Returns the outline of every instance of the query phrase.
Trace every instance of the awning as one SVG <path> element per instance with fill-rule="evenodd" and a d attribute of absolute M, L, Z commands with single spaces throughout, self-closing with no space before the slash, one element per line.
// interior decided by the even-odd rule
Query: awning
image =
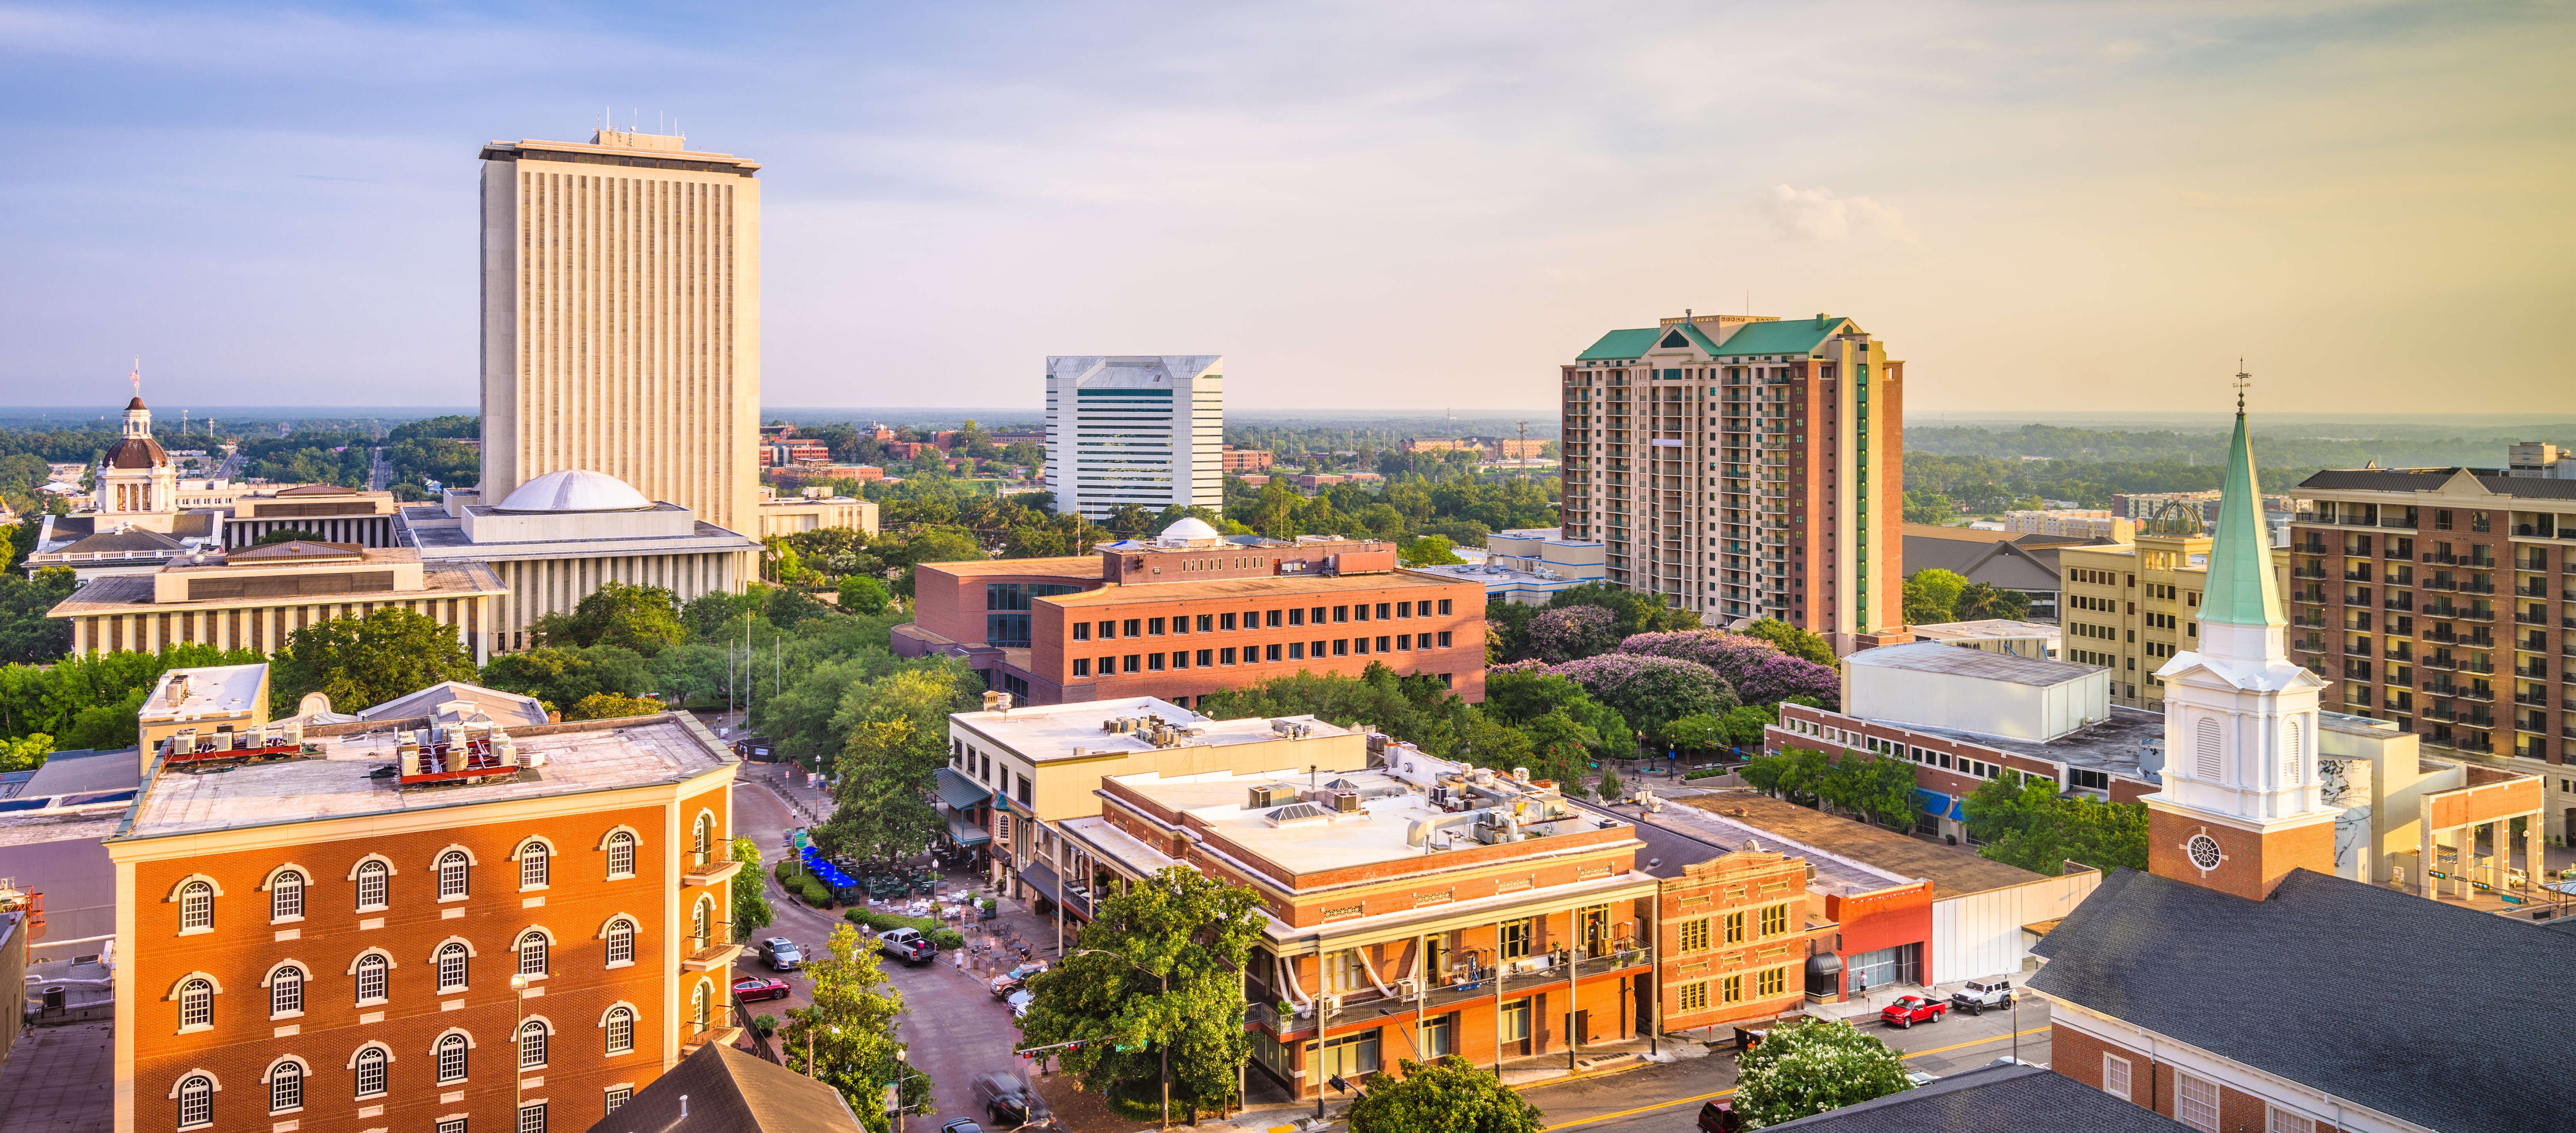
<path fill-rule="evenodd" d="M 962 810 L 992 805 L 992 795 L 990 791 L 951 768 L 942 767 L 937 770 L 937 791 L 942 802 L 954 809 Z"/>
<path fill-rule="evenodd" d="M 1069 889 L 1058 892 L 1056 876 L 1052 867 L 1043 861 L 1034 860 L 1019 870 L 1019 875 L 1031 888 L 1032 893 L 1052 901 L 1060 900 L 1067 912 L 1089 919 L 1089 899 L 1083 892 Z"/>
<path fill-rule="evenodd" d="M 1945 793 L 1917 787 L 1914 794 L 1918 809 L 1925 813 L 1965 822 L 1964 799 L 1951 796 Z"/>
<path fill-rule="evenodd" d="M 985 844 L 992 841 L 992 835 L 988 830 L 952 817 L 947 826 L 950 841 L 961 847 Z"/>

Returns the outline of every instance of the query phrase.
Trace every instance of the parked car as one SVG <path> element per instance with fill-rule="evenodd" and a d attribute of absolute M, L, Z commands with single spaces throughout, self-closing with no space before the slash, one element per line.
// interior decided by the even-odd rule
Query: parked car
<path fill-rule="evenodd" d="M 791 988 L 786 981 L 772 977 L 754 975 L 735 979 L 731 986 L 736 997 L 746 1002 L 788 998 Z"/>
<path fill-rule="evenodd" d="M 929 939 L 917 930 L 910 928 L 899 928 L 887 932 L 879 937 L 879 946 L 881 951 L 912 964 L 927 963 L 935 959 L 936 949 Z"/>
<path fill-rule="evenodd" d="M 1899 998 L 1881 1010 L 1881 1019 L 1883 1023 L 1909 1029 L 1915 1022 L 1940 1020 L 1949 1008 L 1949 1004 L 1915 995 L 1908 995 Z"/>
<path fill-rule="evenodd" d="M 1709 1101 L 1704 1103 L 1698 1115 L 1697 1122 L 1700 1133 L 1737 1133 L 1742 1127 L 1740 1117 L 1732 1111 L 1731 1102 L 1719 1101 Z"/>
<path fill-rule="evenodd" d="M 975 1075 L 970 1082 L 970 1091 L 975 1104 L 984 1110 L 994 1128 L 1013 1129 L 1026 1125 L 1047 1123 L 1050 1116 L 1043 1098 L 1016 1075 L 1002 1071 Z"/>
<path fill-rule="evenodd" d="M 1019 965 L 1008 972 L 994 977 L 990 984 L 993 995 L 998 999 L 1007 998 L 1010 994 L 1023 988 L 1030 977 L 1048 970 L 1048 964 L 1042 960 Z"/>
<path fill-rule="evenodd" d="M 2010 980 L 1993 981 L 1972 981 L 1950 998 L 1951 1005 L 1972 1015 L 1981 1015 L 1985 1008 L 2009 1008 L 2015 999 Z"/>
<path fill-rule="evenodd" d="M 941 1133 L 982 1133 L 980 1126 L 971 1120 L 960 1118 L 944 1123 L 941 1127 Z"/>
<path fill-rule="evenodd" d="M 801 949 L 792 941 L 782 937 L 764 939 L 759 946 L 759 953 L 763 961 L 773 970 L 782 971 L 801 969 L 803 959 Z"/>

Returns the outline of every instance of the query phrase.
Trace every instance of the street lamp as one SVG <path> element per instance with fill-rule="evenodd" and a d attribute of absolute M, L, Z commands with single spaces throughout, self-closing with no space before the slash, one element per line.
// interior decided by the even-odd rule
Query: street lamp
<path fill-rule="evenodd" d="M 1168 1056 L 1168 1042 L 1156 1042 L 1160 1059 L 1160 1071 L 1162 1099 L 1161 1128 L 1169 1130 L 1170 1106 L 1170 1086 Z M 1139 971 L 1156 978 L 1160 985 L 1160 997 L 1168 999 L 1168 975 L 1155 973 L 1122 954 L 1113 951 L 1094 949 L 1076 949 L 1067 955 L 1093 954 L 1109 955 L 1127 962 Z"/>

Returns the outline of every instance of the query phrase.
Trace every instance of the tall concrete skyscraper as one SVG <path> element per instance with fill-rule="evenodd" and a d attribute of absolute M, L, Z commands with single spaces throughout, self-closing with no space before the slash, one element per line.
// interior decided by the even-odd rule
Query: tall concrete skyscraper
<path fill-rule="evenodd" d="M 482 149 L 482 500 L 495 504 L 520 484 L 555 471 L 582 469 L 613 475 L 653 499 L 692 508 L 701 521 L 756 535 L 756 434 L 759 406 L 759 165 L 727 154 L 686 151 L 681 137 L 601 130 L 588 144 L 541 141 L 493 142 Z"/>
<path fill-rule="evenodd" d="M 1707 624 L 1723 626 L 1768 616 L 1826 637 L 1840 653 L 1902 639 L 1902 362 L 1887 359 L 1883 344 L 1847 318 L 1819 314 L 1813 319 L 1687 315 L 1646 328 L 1613 330 L 1562 368 L 1565 536 L 1604 543 L 1607 580 L 1699 612 Z"/>
<path fill-rule="evenodd" d="M 1222 356 L 1049 356 L 1047 366 L 1048 483 L 1055 495 L 1057 512 L 1101 520 L 1119 506 L 1133 503 L 1156 513 L 1171 505 L 1222 508 L 1223 385 Z"/>

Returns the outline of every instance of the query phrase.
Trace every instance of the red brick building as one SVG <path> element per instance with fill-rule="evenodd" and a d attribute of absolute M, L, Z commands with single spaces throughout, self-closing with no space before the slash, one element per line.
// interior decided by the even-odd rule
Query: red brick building
<path fill-rule="evenodd" d="M 206 774 L 157 758 L 124 830 L 105 842 L 118 876 L 114 1125 L 117 1130 L 584 1130 L 699 1045 L 732 1041 L 729 837 L 734 757 L 688 715 L 525 727 L 501 734 L 451 711 L 439 717 L 307 728 L 301 755 Z M 499 772 L 448 773 L 397 745 L 422 733 L 492 742 Z"/>
<path fill-rule="evenodd" d="M 1372 663 L 1385 663 L 1401 675 L 1431 674 L 1471 701 L 1482 700 L 1484 588 L 1478 583 L 1397 569 L 1394 546 L 1382 541 L 1305 537 L 1291 541 L 1219 536 L 1203 523 L 1186 519 L 1160 537 L 1104 545 L 1096 556 L 923 564 L 915 568 L 915 621 L 894 630 L 898 655 L 960 655 L 985 674 L 989 685 L 1035 705 L 1148 695 L 1189 707 L 1209 692 L 1303 671 L 1357 676 Z"/>
<path fill-rule="evenodd" d="M 1274 460 L 1273 451 L 1264 449 L 1239 449 L 1233 446 L 1222 446 L 1220 453 L 1222 471 L 1229 474 L 1246 473 L 1266 473 L 1272 468 Z"/>

